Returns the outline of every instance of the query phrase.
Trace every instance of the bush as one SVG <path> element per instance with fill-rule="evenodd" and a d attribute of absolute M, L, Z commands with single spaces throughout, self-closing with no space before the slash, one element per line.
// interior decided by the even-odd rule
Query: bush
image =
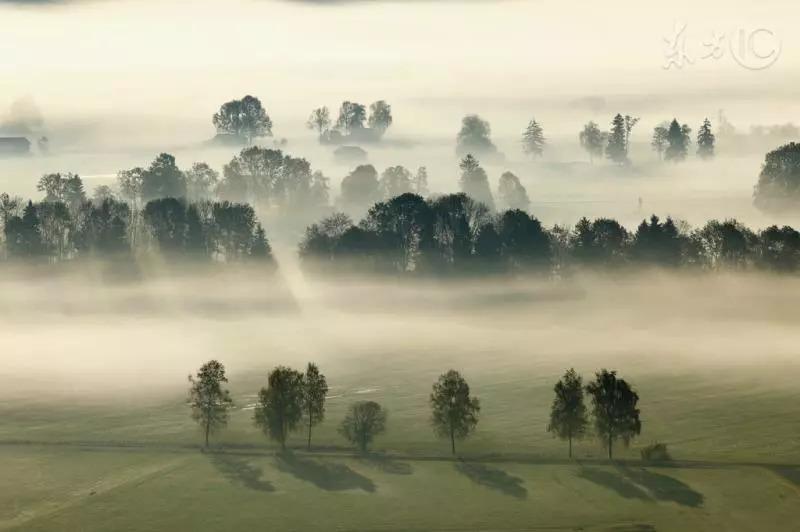
<path fill-rule="evenodd" d="M 672 459 L 668 452 L 666 443 L 655 443 L 646 447 L 641 450 L 641 457 L 643 461 L 654 462 L 659 462 L 670 461 Z"/>

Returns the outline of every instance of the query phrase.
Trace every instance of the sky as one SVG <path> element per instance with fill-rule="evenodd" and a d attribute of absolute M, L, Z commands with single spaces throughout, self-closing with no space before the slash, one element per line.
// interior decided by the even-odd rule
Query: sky
<path fill-rule="evenodd" d="M 0 2 L 0 111 L 18 97 L 29 96 L 52 115 L 105 114 L 188 116 L 214 109 L 220 101 L 241 93 L 258 93 L 280 118 L 323 102 L 337 102 L 349 98 L 373 101 L 379 95 L 397 101 L 446 101 L 449 106 L 455 102 L 563 100 L 570 101 L 589 97 L 622 98 L 661 105 L 662 98 L 699 101 L 721 96 L 748 101 L 767 98 L 771 101 L 792 98 L 800 70 L 800 38 L 792 26 L 800 14 L 797 2 L 773 0 L 743 3 L 715 0 L 699 3 L 682 0 L 662 4 L 619 0 L 610 3 L 544 0 L 477 1 L 315 2 L 255 0 L 119 0 L 31 2 Z M 778 59 L 765 70 L 750 70 L 736 61 L 727 42 L 741 32 L 753 37 L 750 62 L 780 46 Z M 670 47 L 663 39 L 672 37 L 675 22 L 685 23 L 686 61 L 666 69 Z M 717 42 L 715 35 L 724 35 L 717 57 L 701 58 L 713 50 L 703 42 Z"/>

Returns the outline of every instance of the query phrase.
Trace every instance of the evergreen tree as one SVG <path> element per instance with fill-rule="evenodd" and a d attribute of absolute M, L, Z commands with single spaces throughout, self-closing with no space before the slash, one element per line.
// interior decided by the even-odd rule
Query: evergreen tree
<path fill-rule="evenodd" d="M 681 126 L 677 120 L 673 119 L 668 129 L 667 138 L 668 145 L 664 155 L 665 160 L 676 162 L 684 161 L 687 156 L 690 143 L 690 137 L 691 129 L 685 124 Z"/>
<path fill-rule="evenodd" d="M 546 144 L 546 140 L 543 133 L 543 129 L 539 123 L 533 118 L 529 123 L 523 135 L 522 142 L 524 153 L 530 156 L 537 157 L 541 157 L 543 153 Z"/>
<path fill-rule="evenodd" d="M 715 142 L 716 138 L 712 131 L 710 122 L 708 118 L 706 118 L 703 123 L 698 132 L 697 139 L 697 154 L 700 158 L 705 160 L 713 158 L 715 154 Z"/>
<path fill-rule="evenodd" d="M 617 114 L 612 121 L 612 126 L 608 138 L 606 149 L 606 157 L 618 164 L 623 165 L 629 163 L 628 156 L 626 125 L 624 117 L 621 114 Z"/>

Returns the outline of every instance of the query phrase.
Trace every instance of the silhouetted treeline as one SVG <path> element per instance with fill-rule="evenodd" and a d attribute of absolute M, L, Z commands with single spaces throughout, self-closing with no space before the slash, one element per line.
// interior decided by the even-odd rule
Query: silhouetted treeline
<path fill-rule="evenodd" d="M 345 214 L 334 214 L 307 228 L 299 250 L 305 265 L 325 271 L 354 271 L 390 274 L 468 274 L 532 272 L 561 275 L 580 268 L 608 269 L 626 266 L 710 269 L 761 269 L 788 272 L 800 269 L 800 233 L 790 227 L 773 226 L 757 233 L 734 220 L 711 221 L 699 229 L 691 229 L 687 224 L 668 218 L 663 220 L 653 215 L 631 232 L 614 219 L 579 220 L 574 228 L 559 227 L 546 228 L 534 217 L 519 209 L 494 214 L 483 204 L 462 193 L 427 199 L 408 193 L 374 205 L 357 225 Z"/>
<path fill-rule="evenodd" d="M 264 230 L 250 205 L 225 201 L 201 201 L 190 203 L 183 199 L 165 198 L 150 201 L 139 211 L 128 203 L 111 197 L 88 200 L 80 194 L 69 203 L 51 196 L 40 202 L 24 201 L 4 194 L 0 196 L 0 215 L 3 227 L 5 257 L 9 259 L 25 259 L 59 262 L 85 257 L 126 259 L 143 252 L 156 251 L 165 257 L 227 262 L 249 259 L 272 263 L 271 249 Z"/>

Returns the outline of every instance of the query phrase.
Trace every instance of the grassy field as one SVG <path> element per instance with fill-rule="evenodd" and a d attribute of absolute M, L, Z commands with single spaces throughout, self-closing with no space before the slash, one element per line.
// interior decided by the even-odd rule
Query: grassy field
<path fill-rule="evenodd" d="M 640 287 L 615 287 L 618 302 L 597 313 L 596 301 L 609 301 L 608 293 L 587 294 L 578 301 L 559 303 L 544 297 L 520 303 L 478 307 L 453 313 L 451 307 L 413 296 L 410 307 L 394 296 L 391 307 L 366 303 L 358 310 L 326 304 L 290 321 L 273 317 L 183 318 L 181 322 L 113 316 L 107 320 L 72 316 L 69 324 L 81 331 L 80 340 L 39 339 L 45 345 L 60 341 L 66 368 L 56 375 L 3 374 L 7 386 L 0 407 L 0 529 L 56 531 L 155 530 L 371 530 L 380 531 L 539 530 L 666 531 L 705 530 L 800 531 L 800 423 L 796 324 L 775 310 L 791 303 L 793 284 L 760 287 L 760 301 L 751 287 L 728 283 L 725 298 L 691 300 L 692 286 L 678 292 L 653 284 L 647 294 L 655 311 L 638 313 L 632 302 Z M 618 448 L 613 465 L 592 435 L 575 445 L 575 461 L 566 460 L 566 446 L 545 431 L 554 381 L 571 365 L 588 378 L 600 367 L 616 368 L 639 391 L 644 432 L 629 449 Z M 302 432 L 293 435 L 288 453 L 281 453 L 253 426 L 251 404 L 269 369 L 280 362 L 300 367 L 308 359 L 318 360 L 331 385 L 326 421 L 314 431 L 314 452 L 305 452 Z M 430 429 L 427 399 L 433 380 L 448 367 L 460 368 L 482 402 L 482 416 L 475 436 L 460 445 L 458 459 L 450 457 L 448 443 L 436 439 Z M 228 364 L 236 407 L 227 430 L 214 436 L 211 451 L 200 451 L 201 437 L 185 406 L 186 374 L 214 354 Z M 372 456 L 356 457 L 335 430 L 349 402 L 367 398 L 379 401 L 390 411 L 388 432 L 377 439 Z M 666 442 L 675 461 L 667 465 L 642 464 L 639 449 L 654 441 Z M 125 382 L 121 372 L 112 376 L 121 385 L 87 393 L 98 374 L 105 380 L 110 369 L 86 376 L 87 368 L 120 366 L 136 377 Z M 86 362 L 79 354 L 87 338 L 121 338 L 115 348 Z M 137 353 L 146 373 L 133 363 L 128 349 L 141 329 L 160 341 Z M 36 342 L 41 332 L 24 319 L 8 329 L 6 338 Z M 181 338 L 195 349 L 215 338 L 206 350 L 187 355 L 178 348 Z M 730 301 L 746 295 L 751 303 L 731 311 Z M 11 358 L 7 366 L 24 368 L 33 363 Z M 680 308 L 665 305 L 674 296 Z"/>

